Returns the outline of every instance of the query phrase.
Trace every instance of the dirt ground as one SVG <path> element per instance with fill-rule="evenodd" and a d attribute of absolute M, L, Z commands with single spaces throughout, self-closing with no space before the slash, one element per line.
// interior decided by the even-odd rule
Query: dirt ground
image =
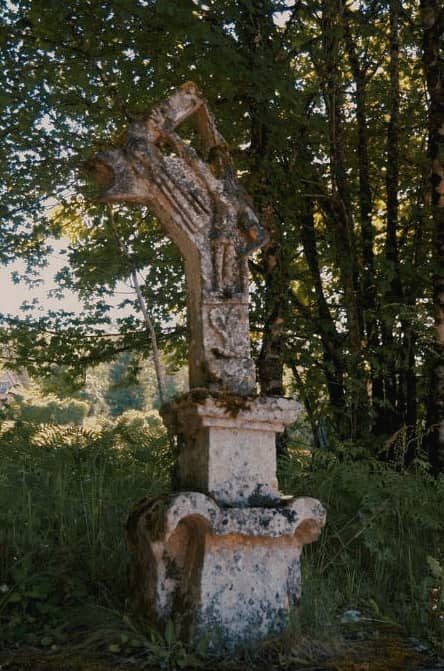
<path fill-rule="evenodd" d="M 278 671 L 364 671 L 444 671 L 444 661 L 439 659 L 410 640 L 392 636 L 376 640 L 350 642 L 345 649 L 336 651 L 319 648 L 317 651 L 322 659 L 317 662 L 302 658 L 316 655 L 316 650 L 309 651 L 309 642 L 298 652 L 273 659 L 273 653 L 265 654 L 264 659 L 236 661 L 232 659 L 218 662 L 203 662 L 199 668 L 203 671 Z M 100 657 L 90 656 L 86 653 L 70 653 L 69 649 L 47 652 L 34 649 L 17 649 L 0 653 L 0 671 L 175 671 L 176 667 L 172 661 L 161 666 L 146 665 L 142 657 L 137 661 L 114 657 Z"/>

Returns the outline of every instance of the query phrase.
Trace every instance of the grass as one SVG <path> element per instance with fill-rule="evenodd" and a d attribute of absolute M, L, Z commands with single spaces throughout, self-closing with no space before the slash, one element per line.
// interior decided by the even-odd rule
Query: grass
<path fill-rule="evenodd" d="M 124 530 L 128 511 L 139 498 L 168 491 L 171 459 L 166 437 L 158 420 L 143 421 L 131 413 L 114 424 L 90 429 L 28 423 L 4 424 L 0 440 L 0 643 L 9 650 L 46 650 L 56 657 L 68 645 L 72 659 L 86 651 L 132 663 L 135 668 L 214 668 L 216 660 L 209 661 L 203 650 L 189 650 L 178 641 L 171 626 L 161 633 L 133 623 L 126 610 L 127 584 L 127 555 Z M 267 643 L 258 650 L 245 651 L 241 668 L 304 668 L 329 659 L 351 659 L 350 638 L 356 652 L 366 641 L 390 634 L 392 641 L 406 633 L 422 638 L 443 654 L 444 576 L 444 540 L 442 514 L 444 507 L 444 481 L 432 479 L 426 472 L 400 473 L 372 461 L 337 461 L 334 456 L 315 461 L 296 452 L 280 463 L 281 488 L 290 494 L 316 496 L 328 509 L 328 524 L 319 541 L 303 551 L 303 598 L 285 638 Z M 217 665 L 234 669 L 238 663 L 226 658 Z"/>
<path fill-rule="evenodd" d="M 166 440 L 159 422 L 152 421 L 151 425 L 137 426 L 123 422 L 113 427 L 88 431 L 80 428 L 25 424 L 11 427 L 2 433 L 0 448 L 0 638 L 4 644 L 23 642 L 53 645 L 63 638 L 64 623 L 80 609 L 87 610 L 91 603 L 100 607 L 121 610 L 126 596 L 126 550 L 124 529 L 129 509 L 137 499 L 147 495 L 156 495 L 168 490 L 170 461 Z"/>
<path fill-rule="evenodd" d="M 319 541 L 305 549 L 305 578 L 301 615 L 307 628 L 325 627 L 340 619 L 347 620 L 346 613 L 356 611 L 356 621 L 399 626 L 411 633 L 427 639 L 442 653 L 444 649 L 444 527 L 442 516 L 444 505 L 444 478 L 434 479 L 424 471 L 400 472 L 375 461 L 339 462 L 332 458 L 322 463 L 302 463 L 294 457 L 281 463 L 281 481 L 289 493 L 314 496 L 322 501 L 328 512 L 328 523 Z"/>

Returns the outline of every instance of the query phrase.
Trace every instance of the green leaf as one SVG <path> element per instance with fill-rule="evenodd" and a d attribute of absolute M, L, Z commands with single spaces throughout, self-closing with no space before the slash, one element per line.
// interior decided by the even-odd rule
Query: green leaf
<path fill-rule="evenodd" d="M 7 600 L 8 602 L 13 603 L 18 603 L 22 601 L 23 600 L 23 596 L 20 592 L 16 591 L 9 595 L 9 596 Z"/>
<path fill-rule="evenodd" d="M 165 635 L 164 633 L 166 644 L 167 642 L 168 647 L 172 647 L 174 644 L 176 640 L 175 629 L 174 624 L 170 618 L 167 622 L 165 629 Z"/>
<path fill-rule="evenodd" d="M 440 580 L 444 578 L 444 569 L 440 562 L 432 556 L 428 555 L 427 558 L 427 563 L 434 578 L 440 579 Z"/>

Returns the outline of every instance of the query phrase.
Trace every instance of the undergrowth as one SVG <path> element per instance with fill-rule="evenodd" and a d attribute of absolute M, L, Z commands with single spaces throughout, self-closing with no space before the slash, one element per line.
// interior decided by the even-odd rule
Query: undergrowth
<path fill-rule="evenodd" d="M 428 641 L 442 653 L 444 649 L 444 528 L 442 513 L 444 506 L 444 477 L 436 479 L 423 470 L 400 471 L 373 459 L 354 461 L 323 453 L 302 457 L 296 452 L 280 461 L 280 484 L 287 494 L 317 497 L 327 509 L 327 524 L 318 542 L 304 548 L 303 575 L 303 595 L 298 621 L 302 631 L 324 631 L 339 624 L 355 625 L 356 630 L 365 625 L 387 625 L 399 627 Z"/>
<path fill-rule="evenodd" d="M 68 631 L 82 630 L 78 625 L 71 626 L 70 619 L 81 621 L 76 612 L 89 610 L 92 604 L 108 609 L 122 609 L 127 594 L 125 528 L 128 511 L 136 499 L 168 491 L 171 459 L 166 438 L 160 422 L 153 417 L 150 422 L 131 421 L 131 414 L 113 425 L 87 429 L 79 427 L 20 423 L 4 426 L 0 441 L 0 643 L 7 644 L 22 642 L 51 646 L 64 641 Z"/>
<path fill-rule="evenodd" d="M 143 420 L 130 413 L 115 423 L 90 429 L 22 422 L 4 424 L 0 436 L 0 644 L 8 648 L 30 645 L 55 651 L 65 645 L 122 656 L 140 666 L 155 665 L 159 668 L 192 668 L 208 663 L 203 649 L 188 650 L 177 638 L 171 624 L 161 633 L 135 624 L 127 617 L 127 554 L 124 529 L 128 512 L 137 499 L 169 491 L 172 460 L 166 436 L 158 419 Z M 319 541 L 303 550 L 303 598 L 284 640 L 261 649 L 264 659 L 271 649 L 273 662 L 281 668 L 317 657 L 327 657 L 342 647 L 344 626 L 358 639 L 364 630 L 386 626 L 403 629 L 443 651 L 444 579 L 444 540 L 442 514 L 444 507 L 444 479 L 432 479 L 426 472 L 400 472 L 372 460 L 354 461 L 327 455 L 294 452 L 280 462 L 280 486 L 285 493 L 317 497 L 328 510 L 327 525 Z M 258 651 L 248 652 L 253 661 Z"/>

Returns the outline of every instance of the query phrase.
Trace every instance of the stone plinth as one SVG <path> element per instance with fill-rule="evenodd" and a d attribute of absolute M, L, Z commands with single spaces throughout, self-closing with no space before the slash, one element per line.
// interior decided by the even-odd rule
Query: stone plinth
<path fill-rule="evenodd" d="M 279 632 L 285 628 L 290 608 L 297 603 L 301 593 L 300 555 L 304 545 L 316 540 L 325 522 L 325 511 L 317 500 L 307 497 L 291 499 L 284 504 L 271 508 L 222 508 L 211 498 L 201 493 L 191 492 L 143 501 L 129 519 L 128 535 L 133 554 L 132 572 L 133 592 L 136 608 L 161 624 L 172 619 L 181 637 L 187 640 L 196 640 L 203 636 L 208 637 L 212 646 L 226 645 L 230 647 L 246 641 L 254 641 Z"/>
<path fill-rule="evenodd" d="M 248 399 L 233 396 L 208 397 L 198 403 L 190 397 L 168 404 L 161 409 L 162 416 L 170 431 L 179 437 L 178 469 L 179 473 L 179 489 L 198 491 L 209 495 L 222 505 L 239 506 L 276 505 L 280 499 L 276 474 L 276 455 L 275 438 L 285 427 L 296 419 L 300 406 L 296 401 L 282 398 L 260 397 Z"/>

